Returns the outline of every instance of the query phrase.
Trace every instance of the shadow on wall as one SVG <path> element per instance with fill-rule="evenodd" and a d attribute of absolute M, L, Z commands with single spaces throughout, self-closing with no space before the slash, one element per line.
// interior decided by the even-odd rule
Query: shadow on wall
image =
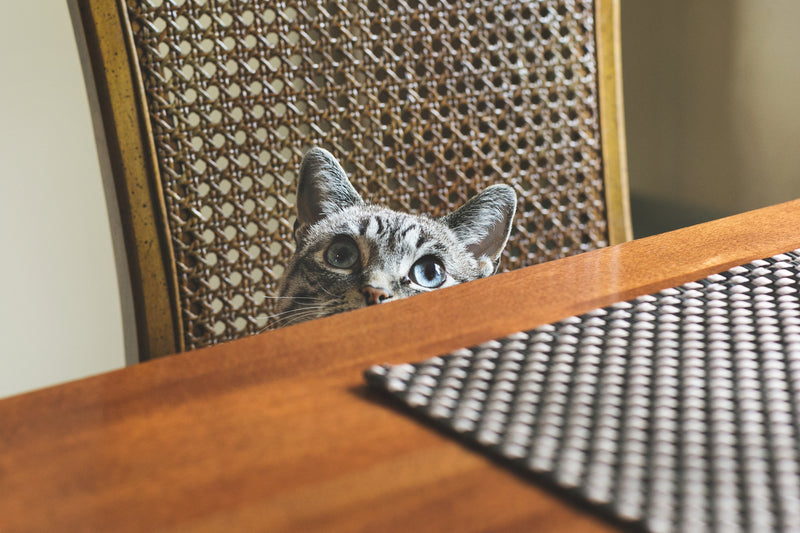
<path fill-rule="evenodd" d="M 632 209 L 636 237 L 640 237 L 800 197 L 800 150 L 795 149 L 800 135 L 800 101 L 793 95 L 800 94 L 800 36 L 793 23 L 800 15 L 800 3 L 790 0 L 776 0 L 766 3 L 759 0 L 678 0 L 671 2 L 622 2 L 623 67 Z"/>

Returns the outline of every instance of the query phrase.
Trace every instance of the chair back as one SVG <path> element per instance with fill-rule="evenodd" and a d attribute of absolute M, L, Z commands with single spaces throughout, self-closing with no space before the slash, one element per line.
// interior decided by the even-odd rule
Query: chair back
<path fill-rule="evenodd" d="M 269 327 L 276 284 L 293 250 L 295 183 L 303 152 L 315 144 L 334 152 L 364 197 L 398 210 L 442 215 L 492 183 L 508 183 L 516 189 L 519 201 L 515 224 L 500 269 L 513 269 L 621 242 L 630 236 L 621 112 L 617 0 L 530 0 L 303 0 L 289 4 L 258 0 L 70 0 L 94 114 L 111 213 L 116 230 L 124 296 L 130 300 L 139 358 L 145 359 L 241 337 Z"/>

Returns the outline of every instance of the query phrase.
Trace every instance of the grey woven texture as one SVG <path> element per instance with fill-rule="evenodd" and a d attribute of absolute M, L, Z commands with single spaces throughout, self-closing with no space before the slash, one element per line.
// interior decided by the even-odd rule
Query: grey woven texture
<path fill-rule="evenodd" d="M 800 254 L 800 250 L 747 264 L 707 278 L 415 364 L 375 366 L 366 372 L 367 379 L 421 414 L 516 468 L 553 483 L 627 523 L 653 532 L 670 531 L 800 531 Z"/>

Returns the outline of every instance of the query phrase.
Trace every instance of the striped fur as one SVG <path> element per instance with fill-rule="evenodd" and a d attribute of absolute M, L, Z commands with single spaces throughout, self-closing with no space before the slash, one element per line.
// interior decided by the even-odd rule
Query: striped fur
<path fill-rule="evenodd" d="M 402 298 L 488 276 L 494 272 L 509 235 L 516 203 L 514 190 L 504 185 L 496 185 L 488 188 L 452 214 L 439 219 L 396 212 L 383 207 L 365 204 L 350 183 L 343 169 L 331 154 L 321 148 L 313 148 L 305 156 L 298 181 L 297 220 L 295 226 L 296 252 L 288 264 L 280 283 L 277 323 L 286 325 Z"/>

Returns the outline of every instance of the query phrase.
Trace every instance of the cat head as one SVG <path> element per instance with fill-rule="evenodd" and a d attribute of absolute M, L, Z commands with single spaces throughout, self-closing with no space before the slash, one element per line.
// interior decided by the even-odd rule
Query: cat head
<path fill-rule="evenodd" d="M 488 276 L 495 272 L 509 235 L 516 206 L 516 195 L 511 187 L 504 185 L 490 186 L 454 212 L 438 219 L 403 213 L 365 203 L 349 181 L 339 162 L 325 149 L 313 148 L 305 155 L 299 172 L 297 196 L 297 219 L 295 225 L 296 251 L 286 268 L 279 285 L 278 323 L 286 325 L 402 298 Z"/>

